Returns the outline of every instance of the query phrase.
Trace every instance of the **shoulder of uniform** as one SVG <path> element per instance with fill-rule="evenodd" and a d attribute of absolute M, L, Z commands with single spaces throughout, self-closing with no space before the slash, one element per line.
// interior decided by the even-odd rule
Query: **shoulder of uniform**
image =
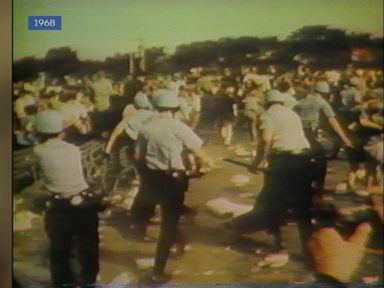
<path fill-rule="evenodd" d="M 62 145 L 66 147 L 68 147 L 68 149 L 71 149 L 75 151 L 79 151 L 80 153 L 80 148 L 77 146 L 73 144 L 63 140 L 61 141 L 61 145 Z"/>

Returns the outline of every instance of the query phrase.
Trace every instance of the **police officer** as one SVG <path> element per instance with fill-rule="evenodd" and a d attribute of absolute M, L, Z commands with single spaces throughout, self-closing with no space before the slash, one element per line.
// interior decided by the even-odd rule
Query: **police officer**
<path fill-rule="evenodd" d="M 148 203 L 159 204 L 161 208 L 161 220 L 160 233 L 157 245 L 152 280 L 156 282 L 164 282 L 168 280 L 169 276 L 164 273 L 170 250 L 173 244 L 181 239 L 181 233 L 178 226 L 179 217 L 183 212 L 184 193 L 188 190 L 188 180 L 184 163 L 183 165 L 182 153 L 185 148 L 195 155 L 200 162 L 204 165 L 209 166 L 210 162 L 202 149 L 203 142 L 190 127 L 174 117 L 175 113 L 179 108 L 179 100 L 176 94 L 165 90 L 155 97 L 155 103 L 158 113 L 147 121 L 140 129 L 138 138 L 135 148 L 135 158 L 141 167 L 141 187 L 136 201 L 143 203 Z"/>
<path fill-rule="evenodd" d="M 309 150 L 310 145 L 305 137 L 303 128 L 299 117 L 292 109 L 284 105 L 286 97 L 280 93 L 268 93 L 266 101 L 266 111 L 261 117 L 262 145 L 261 143 L 258 165 L 258 169 L 265 169 L 264 182 L 263 188 L 256 200 L 254 208 L 251 212 L 238 217 L 228 224 L 236 230 L 266 230 L 274 236 L 274 242 L 271 251 L 275 253 L 282 252 L 283 246 L 281 237 L 280 226 L 283 225 L 289 211 L 298 224 L 303 246 L 311 232 L 311 205 L 312 191 L 311 186 L 314 176 L 314 170 L 310 161 Z"/>
<path fill-rule="evenodd" d="M 88 186 L 84 178 L 80 152 L 79 148 L 62 140 L 63 136 L 63 116 L 59 111 L 47 110 L 37 115 L 36 127 L 40 144 L 35 146 L 33 152 L 37 159 L 41 172 L 45 188 L 49 198 L 44 220 L 46 232 L 49 240 L 49 257 L 51 278 L 53 287 L 65 287 L 65 285 L 85 285 L 90 288 L 95 282 L 99 270 L 98 235 L 98 205 L 90 196 Z M 78 282 L 74 277 L 70 267 L 70 258 L 74 240 L 76 240 L 79 262 L 81 270 L 81 278 Z"/>
<path fill-rule="evenodd" d="M 325 150 L 318 140 L 318 136 L 320 123 L 320 116 L 322 112 L 332 128 L 347 147 L 352 147 L 352 143 L 346 135 L 341 127 L 331 106 L 323 97 L 330 93 L 330 89 L 328 83 L 324 81 L 318 81 L 315 85 L 313 90 L 304 98 L 300 100 L 295 108 L 295 110 L 298 114 L 303 124 L 306 137 L 310 143 L 312 152 L 317 164 L 317 173 L 318 175 L 315 183 L 320 192 L 323 190 L 326 174 L 326 167 Z"/>
<path fill-rule="evenodd" d="M 127 173 L 130 174 L 133 163 L 133 158 L 134 142 L 136 141 L 139 129 L 142 124 L 153 115 L 152 106 L 147 97 L 137 97 L 136 95 L 133 102 L 135 109 L 130 115 L 123 118 L 113 130 L 106 146 L 105 151 L 110 159 L 109 167 L 105 181 L 106 191 L 114 190 L 112 189 L 116 181 L 116 177 L 125 177 Z M 138 175 L 128 175 L 133 177 Z M 116 151 L 116 153 L 111 153 L 112 151 Z"/>

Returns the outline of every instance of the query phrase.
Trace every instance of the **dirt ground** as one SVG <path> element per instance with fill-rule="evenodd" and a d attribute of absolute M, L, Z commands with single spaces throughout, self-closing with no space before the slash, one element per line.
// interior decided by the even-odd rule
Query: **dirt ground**
<path fill-rule="evenodd" d="M 232 235 L 223 225 L 226 219 L 215 216 L 206 207 L 206 202 L 217 197 L 224 197 L 236 203 L 252 204 L 263 183 L 263 174 L 251 174 L 245 167 L 224 161 L 224 157 L 234 158 L 237 149 L 228 149 L 222 145 L 217 131 L 199 131 L 211 156 L 215 159 L 217 167 L 205 176 L 191 180 L 190 189 L 187 194 L 186 204 L 197 209 L 198 213 L 193 224 L 186 224 L 184 229 L 189 242 L 185 255 L 169 260 L 167 271 L 173 274 L 171 283 L 217 284 L 230 283 L 252 283 L 255 288 L 270 283 L 284 287 L 291 287 L 289 283 L 303 281 L 310 272 L 303 264 L 303 256 L 300 249 L 296 226 L 292 223 L 283 228 L 284 242 L 290 256 L 288 264 L 279 268 L 261 268 L 256 265 L 264 257 L 256 251 L 268 246 L 271 242 L 270 235 L 260 232 L 244 235 L 242 247 L 233 247 Z M 129 234 L 127 211 L 117 208 L 112 208 L 101 216 L 100 235 L 100 263 L 99 284 L 110 287 L 124 287 L 123 283 L 129 282 L 133 285 L 150 271 L 150 267 L 142 269 L 135 264 L 137 259 L 153 258 L 155 247 L 155 241 L 137 241 Z M 47 254 L 47 241 L 43 228 L 41 216 L 34 218 L 31 229 L 14 233 L 14 275 L 26 287 L 50 287 Z M 383 281 L 382 266 L 382 255 L 368 254 L 356 278 L 364 276 L 377 276 Z M 332 190 L 338 182 L 346 179 L 347 163 L 341 160 L 330 161 L 326 186 Z M 246 152 L 243 157 L 236 157 L 242 161 L 250 161 L 252 145 L 247 139 L 246 135 L 236 135 L 234 143 L 242 146 Z M 234 185 L 231 181 L 232 176 L 241 174 L 250 176 L 250 183 L 240 187 Z M 158 231 L 158 225 L 154 224 L 149 227 L 148 235 L 155 237 Z"/>

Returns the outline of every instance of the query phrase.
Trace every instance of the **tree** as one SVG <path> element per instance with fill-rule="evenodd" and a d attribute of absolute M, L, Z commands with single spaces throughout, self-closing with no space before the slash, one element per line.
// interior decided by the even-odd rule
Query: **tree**
<path fill-rule="evenodd" d="M 16 60 L 13 63 L 13 77 L 14 81 L 17 81 L 37 77 L 38 73 L 44 70 L 44 62 L 40 59 L 38 59 L 34 57 L 24 57 L 24 58 Z"/>
<path fill-rule="evenodd" d="M 79 61 L 76 52 L 69 47 L 61 47 L 57 48 L 52 48 L 48 50 L 44 58 L 45 62 L 45 67 L 48 72 L 54 77 L 59 77 L 76 72 L 79 68 Z"/>
<path fill-rule="evenodd" d="M 325 25 L 317 25 L 313 26 L 305 26 L 292 33 L 287 39 L 289 41 L 304 41 L 302 42 L 324 41 L 335 42 L 346 41 L 347 37 L 345 31 L 340 29 L 334 28 L 330 28 Z"/>

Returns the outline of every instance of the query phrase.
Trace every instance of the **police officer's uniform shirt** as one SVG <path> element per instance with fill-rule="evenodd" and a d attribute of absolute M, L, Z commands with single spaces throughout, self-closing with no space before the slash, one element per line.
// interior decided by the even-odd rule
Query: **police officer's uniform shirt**
<path fill-rule="evenodd" d="M 319 124 L 321 110 L 327 118 L 332 118 L 336 116 L 332 108 L 328 102 L 318 94 L 310 94 L 305 98 L 300 100 L 295 108 L 295 110 L 301 119 L 303 123 L 304 128 L 317 128 Z"/>
<path fill-rule="evenodd" d="M 153 106 L 148 95 L 141 91 L 137 92 L 134 98 L 134 103 L 135 101 L 139 101 L 146 102 L 148 105 L 148 109 L 152 109 L 153 107 Z"/>
<path fill-rule="evenodd" d="M 58 139 L 50 139 L 44 143 L 35 146 L 33 151 L 35 156 L 36 156 L 41 169 L 46 189 L 52 192 L 58 193 L 64 196 L 70 196 L 78 193 L 88 188 L 88 185 L 85 180 L 83 173 L 81 161 L 81 153 L 78 147 L 74 145 Z"/>
<path fill-rule="evenodd" d="M 298 153 L 305 149 L 309 149 L 310 145 L 305 136 L 302 124 L 300 119 L 298 115 L 291 109 L 285 106 L 281 105 L 272 105 L 261 117 L 262 124 L 260 129 L 272 131 L 273 135 L 272 151 L 280 151 Z"/>
<path fill-rule="evenodd" d="M 284 105 L 292 109 L 297 105 L 297 102 L 296 98 L 291 95 L 287 93 L 282 93 L 282 95 L 283 95 L 285 99 L 284 101 Z"/>
<path fill-rule="evenodd" d="M 155 170 L 171 171 L 174 170 L 185 170 L 182 157 L 183 146 L 190 150 L 195 151 L 201 148 L 203 142 L 195 133 L 192 129 L 178 119 L 173 119 L 170 115 L 158 114 L 150 119 L 141 127 L 135 149 L 136 156 L 144 156 L 148 168 Z"/>
<path fill-rule="evenodd" d="M 121 121 L 118 125 L 118 127 L 122 127 L 127 135 L 133 140 L 137 140 L 139 130 L 143 123 L 144 123 L 150 118 L 154 115 L 154 112 L 149 110 L 143 109 L 137 109 L 139 110 L 135 110 L 132 114 L 127 117 L 123 118 Z"/>

